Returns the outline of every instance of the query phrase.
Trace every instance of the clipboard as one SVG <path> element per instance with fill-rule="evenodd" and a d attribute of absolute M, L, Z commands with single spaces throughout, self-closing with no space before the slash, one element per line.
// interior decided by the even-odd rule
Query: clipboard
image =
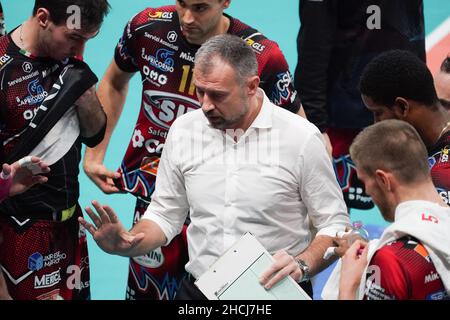
<path fill-rule="evenodd" d="M 196 280 L 195 284 L 209 300 L 311 300 L 307 293 L 289 276 L 280 281 L 269 290 L 266 290 L 259 282 L 259 278 L 262 273 L 267 270 L 274 261 L 271 255 L 251 233 L 246 233 L 228 250 L 203 274 Z"/>

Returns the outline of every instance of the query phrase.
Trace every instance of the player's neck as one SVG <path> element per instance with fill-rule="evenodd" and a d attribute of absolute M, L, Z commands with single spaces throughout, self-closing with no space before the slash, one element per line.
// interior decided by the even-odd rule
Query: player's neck
<path fill-rule="evenodd" d="M 403 202 L 410 201 L 416 201 L 418 200 L 423 201 L 427 201 L 435 203 L 440 205 L 444 207 L 447 207 L 442 198 L 437 192 L 435 187 L 430 177 L 425 181 L 417 183 L 414 183 L 410 186 L 403 186 L 397 193 L 396 199 L 399 204 Z"/>
<path fill-rule="evenodd" d="M 434 147 L 439 140 L 446 132 L 450 130 L 450 116 L 446 110 L 442 107 L 438 107 L 437 111 L 430 112 L 422 118 L 422 122 L 424 126 L 422 132 L 418 132 L 421 134 L 422 138 L 428 149 Z"/>
<path fill-rule="evenodd" d="M 32 17 L 21 24 L 13 33 L 11 37 L 14 42 L 20 49 L 30 53 L 35 56 L 39 56 L 41 53 L 38 44 L 38 37 L 39 39 L 38 29 L 35 28 L 33 24 Z"/>

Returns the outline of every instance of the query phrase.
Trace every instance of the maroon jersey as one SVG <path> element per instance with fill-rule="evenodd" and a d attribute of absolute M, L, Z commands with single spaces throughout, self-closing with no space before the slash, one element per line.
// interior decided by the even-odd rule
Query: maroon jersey
<path fill-rule="evenodd" d="M 5 158 L 13 149 L 44 99 L 48 96 L 48 92 L 55 82 L 65 63 L 48 58 L 39 58 L 33 57 L 17 47 L 8 35 L 0 38 L 0 163 L 5 162 Z M 79 195 L 79 189 L 78 178 L 81 147 L 81 140 L 78 139 L 64 157 L 51 166 L 51 172 L 47 175 L 49 179 L 47 183 L 34 186 L 29 190 L 17 196 L 7 199 L 0 204 L 0 214 L 28 217 L 28 212 L 33 212 L 34 217 L 51 218 L 60 212 L 76 205 Z"/>
<path fill-rule="evenodd" d="M 437 190 L 445 202 L 450 206 L 450 158 L 449 160 L 450 152 L 450 130 L 441 137 L 433 148 L 429 152 L 429 163 L 431 170 L 431 174 L 433 182 L 436 186 Z"/>
<path fill-rule="evenodd" d="M 126 27 L 115 53 L 115 61 L 120 68 L 127 72 L 140 72 L 143 85 L 142 100 L 139 116 L 129 145 L 119 171 L 123 177 L 115 183 L 122 189 L 148 200 L 153 191 L 159 161 L 170 126 L 176 118 L 190 111 L 200 108 L 196 95 L 192 77 L 195 54 L 199 47 L 188 43 L 181 33 L 179 19 L 174 6 L 155 8 L 148 8 L 134 16 Z M 261 86 L 272 102 L 294 112 L 299 111 L 300 103 L 292 82 L 287 63 L 277 44 L 270 40 L 254 29 L 234 18 L 227 16 L 231 21 L 228 33 L 240 36 L 253 48 L 258 61 Z"/>
<path fill-rule="evenodd" d="M 425 247 L 414 238 L 406 236 L 387 245 L 378 250 L 371 260 L 368 269 L 367 275 L 365 299 L 372 300 L 436 300 L 449 299 L 444 286 Z"/>
<path fill-rule="evenodd" d="M 81 147 L 80 137 L 65 155 L 50 167 L 52 172 L 46 174 L 49 182 L 35 186 L 23 193 L 6 199 L 0 203 L 0 231 L 4 240 L 0 247 L 0 262 L 12 299 L 86 299 L 90 298 L 89 279 L 89 262 L 87 256 L 87 248 L 86 237 L 77 220 L 82 214 L 78 203 L 79 189 L 78 178 Z M 6 157 L 18 143 L 37 110 L 60 75 L 65 63 L 48 58 L 37 58 L 18 48 L 9 35 L 0 37 L 0 163 L 4 163 Z"/>

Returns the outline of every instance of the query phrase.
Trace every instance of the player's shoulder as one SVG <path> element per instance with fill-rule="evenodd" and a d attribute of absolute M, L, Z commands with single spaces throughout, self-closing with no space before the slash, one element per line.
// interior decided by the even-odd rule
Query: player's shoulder
<path fill-rule="evenodd" d="M 236 35 L 240 37 L 246 41 L 252 48 L 256 54 L 264 54 L 269 53 L 272 55 L 282 55 L 279 45 L 275 41 L 270 39 L 261 32 L 238 19 L 231 16 L 227 16 L 230 20 L 230 26 L 229 33 Z"/>
<path fill-rule="evenodd" d="M 153 8 L 147 8 L 138 13 L 131 18 L 129 24 L 134 30 L 140 26 L 148 24 L 157 24 L 172 23 L 176 19 L 175 12 L 176 14 L 175 6 L 165 6 Z"/>

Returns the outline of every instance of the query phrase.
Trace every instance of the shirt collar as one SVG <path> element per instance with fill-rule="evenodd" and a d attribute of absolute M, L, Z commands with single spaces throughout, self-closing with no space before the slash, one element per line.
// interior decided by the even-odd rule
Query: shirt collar
<path fill-rule="evenodd" d="M 272 126 L 272 120 L 273 110 L 274 106 L 270 101 L 263 90 L 260 88 L 258 88 L 258 93 L 263 95 L 263 102 L 260 110 L 257 116 L 253 122 L 250 126 L 250 128 L 271 128 Z"/>

